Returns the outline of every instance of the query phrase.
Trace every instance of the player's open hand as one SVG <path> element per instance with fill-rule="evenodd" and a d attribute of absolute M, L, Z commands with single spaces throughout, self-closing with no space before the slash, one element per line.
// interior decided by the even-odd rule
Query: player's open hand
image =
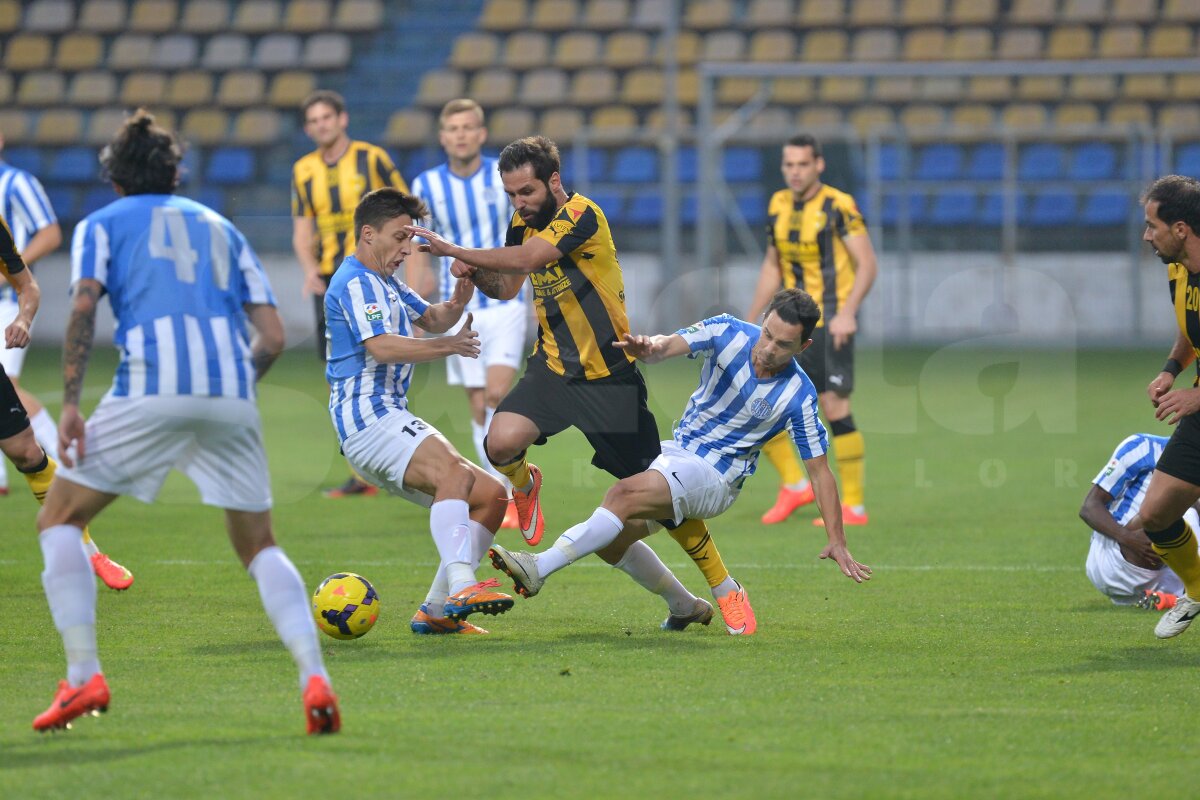
<path fill-rule="evenodd" d="M 77 462 L 82 462 L 85 456 L 86 447 L 85 442 L 85 420 L 79 412 L 78 407 L 73 405 L 65 405 L 61 412 L 59 424 L 58 449 L 61 462 L 69 468 L 75 467 Z M 72 446 L 75 450 L 72 457 Z"/>
<path fill-rule="evenodd" d="M 1155 415 L 1158 420 L 1166 422 L 1171 425 L 1177 424 L 1183 417 L 1197 413 L 1200 409 L 1200 388 L 1185 388 L 1169 391 L 1160 396 L 1156 409 Z"/>
<path fill-rule="evenodd" d="M 455 284 L 448 302 L 460 309 L 466 306 L 474 294 L 475 287 L 473 282 L 469 278 L 463 277 L 459 277 Z"/>
<path fill-rule="evenodd" d="M 326 292 L 327 286 L 318 273 L 313 273 L 305 276 L 302 288 L 303 295 L 306 297 L 310 296 L 315 297 L 323 297 Z"/>
<path fill-rule="evenodd" d="M 12 322 L 5 330 L 5 347 L 10 349 L 15 348 L 26 348 L 30 342 L 29 327 L 25 320 L 17 319 Z"/>
<path fill-rule="evenodd" d="M 655 347 L 653 338 L 649 336 L 626 333 L 621 340 L 612 342 L 614 346 L 641 360 L 646 360 L 655 354 Z"/>
<path fill-rule="evenodd" d="M 478 358 L 480 351 L 480 345 L 477 331 L 472 330 L 473 314 L 468 312 L 464 325 L 455 333 L 442 339 L 449 345 L 451 354 L 472 358 Z"/>
<path fill-rule="evenodd" d="M 407 225 L 403 228 L 412 238 L 424 238 L 426 242 L 418 245 L 418 251 L 440 256 L 450 254 L 450 249 L 455 246 L 430 229 L 416 225 Z"/>
<path fill-rule="evenodd" d="M 857 322 L 854 314 L 837 313 L 828 321 L 828 332 L 832 337 L 834 349 L 841 349 L 857 331 Z"/>
<path fill-rule="evenodd" d="M 832 558 L 839 566 L 843 574 L 859 583 L 870 580 L 872 573 L 871 567 L 856 561 L 851 555 L 845 545 L 830 543 L 819 555 L 820 560 Z"/>
<path fill-rule="evenodd" d="M 1147 386 L 1147 393 L 1152 404 L 1157 408 L 1160 400 L 1162 396 L 1173 388 L 1175 377 L 1167 372 L 1162 372 Z"/>

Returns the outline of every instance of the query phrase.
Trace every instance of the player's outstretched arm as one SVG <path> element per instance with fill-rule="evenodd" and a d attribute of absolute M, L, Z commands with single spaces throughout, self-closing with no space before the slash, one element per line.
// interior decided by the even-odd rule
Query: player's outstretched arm
<path fill-rule="evenodd" d="M 614 346 L 625 351 L 639 360 L 649 364 L 657 363 L 670 358 L 690 354 L 690 348 L 687 342 L 678 334 L 646 336 L 626 333 L 621 340 L 613 342 Z"/>
<path fill-rule="evenodd" d="M 829 468 L 826 456 L 823 455 L 803 461 L 814 490 L 815 498 L 825 524 L 825 528 L 829 542 L 819 555 L 821 559 L 832 559 L 837 563 L 843 574 L 859 583 L 871 579 L 872 569 L 866 565 L 856 561 L 848 551 L 842 521 L 840 499 L 835 479 Z"/>
<path fill-rule="evenodd" d="M 425 238 L 427 243 L 420 246 L 421 251 L 457 259 L 473 267 L 505 274 L 527 275 L 543 268 L 560 258 L 562 254 L 555 245 L 544 239 L 534 236 L 518 246 L 487 248 L 466 248 L 448 241 L 429 229 L 413 225 L 404 227 L 411 236 Z"/>
<path fill-rule="evenodd" d="M 480 351 L 478 332 L 472 329 L 473 315 L 468 313 L 465 324 L 453 335 L 434 338 L 417 338 L 388 333 L 382 334 L 366 339 L 363 343 L 367 351 L 377 363 L 419 363 L 441 359 L 449 355 L 458 355 L 471 358 L 477 358 Z"/>
<path fill-rule="evenodd" d="M 460 278 L 456 282 L 451 295 L 446 301 L 431 305 L 420 318 L 413 323 L 426 331 L 437 334 L 444 333 L 457 323 L 474 293 L 474 285 L 470 279 Z"/>
<path fill-rule="evenodd" d="M 282 352 L 286 341 L 283 323 L 275 306 L 264 304 L 246 304 L 244 308 L 255 334 L 251 344 L 251 356 L 256 372 L 256 379 L 260 381 L 274 362 Z"/>

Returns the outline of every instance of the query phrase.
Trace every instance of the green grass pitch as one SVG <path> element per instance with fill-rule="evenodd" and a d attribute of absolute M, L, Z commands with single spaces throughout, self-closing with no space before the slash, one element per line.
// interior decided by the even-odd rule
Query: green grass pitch
<path fill-rule="evenodd" d="M 719 624 L 672 635 L 658 630 L 665 606 L 625 577 L 590 558 L 555 577 L 540 596 L 485 622 L 491 637 L 415 637 L 406 626 L 430 579 L 436 557 L 423 512 L 394 498 L 326 500 L 317 491 L 345 477 L 328 419 L 320 370 L 304 347 L 288 353 L 261 387 L 279 538 L 312 588 L 328 573 L 348 569 L 369 576 L 382 596 L 382 616 L 374 631 L 357 642 L 322 641 L 344 714 L 341 736 L 306 738 L 294 670 L 225 539 L 219 511 L 199 506 L 189 483 L 173 476 L 154 507 L 120 499 L 93 527 L 97 542 L 138 576 L 128 593 L 99 592 L 99 643 L 114 699 L 108 715 L 80 720 L 66 735 L 38 736 L 29 728 L 64 673 L 62 653 L 42 594 L 32 499 L 10 466 L 13 494 L 0 501 L 0 566 L 4 611 L 0 634 L 0 796 L 9 797 L 733 797 L 1067 797 L 1186 796 L 1195 765 L 1186 734 L 1195 721 L 1200 639 L 1195 632 L 1164 643 L 1153 638 L 1154 613 L 1112 607 L 1082 574 L 1089 533 L 1075 515 L 1089 483 L 1120 439 L 1134 431 L 1162 432 L 1143 393 L 1162 352 L 867 351 L 860 354 L 854 414 L 867 441 L 869 527 L 849 530 L 850 551 L 875 569 L 874 581 L 858 587 L 816 556 L 825 540 L 807 508 L 786 525 L 764 528 L 757 519 L 774 496 L 776 476 L 766 463 L 733 509 L 711 525 L 725 560 L 751 593 L 761 628 L 753 638 L 728 637 Z M 611 480 L 590 467 L 583 437 L 569 431 L 532 455 L 546 472 L 547 541 L 594 509 Z M 473 458 L 464 399 L 435 366 L 418 370 L 412 389 L 414 408 Z M 664 435 L 696 382 L 696 365 L 683 360 L 645 369 Z M 56 404 L 58 354 L 40 350 L 31 355 L 25 383 Z M 659 534 L 650 542 L 693 592 L 706 589 L 701 576 L 671 540 Z M 106 388 L 114 359 L 98 353 L 89 378 L 89 408 Z"/>

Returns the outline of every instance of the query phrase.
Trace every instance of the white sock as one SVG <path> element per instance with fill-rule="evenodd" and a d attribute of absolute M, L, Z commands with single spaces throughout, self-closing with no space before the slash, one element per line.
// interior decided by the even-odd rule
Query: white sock
<path fill-rule="evenodd" d="M 7 458 L 0 458 L 0 490 L 7 490 L 9 487 L 8 473 L 7 468 L 8 462 Z"/>
<path fill-rule="evenodd" d="M 317 675 L 329 680 L 324 666 L 311 609 L 311 601 L 302 578 L 282 549 L 277 546 L 271 546 L 259 552 L 248 566 L 248 572 L 257 584 L 263 605 L 279 637 L 291 654 L 299 670 L 300 686 L 304 689 L 310 677 Z"/>
<path fill-rule="evenodd" d="M 472 553 L 472 538 L 469 526 L 469 508 L 466 500 L 449 499 L 436 502 L 430 507 L 430 530 L 446 573 L 449 590 L 449 594 L 453 595 L 477 582 L 471 561 Z"/>
<path fill-rule="evenodd" d="M 711 588 L 711 594 L 713 598 L 718 600 L 740 589 L 740 584 L 727 574 L 726 580 L 716 586 Z"/>
<path fill-rule="evenodd" d="M 424 603 L 428 608 L 427 613 L 435 617 L 442 617 L 443 611 L 449 592 L 449 587 L 444 563 L 440 563 L 437 572 L 428 592 Z"/>
<path fill-rule="evenodd" d="M 641 586 L 665 599 L 672 614 L 683 614 L 692 612 L 696 598 L 684 587 L 650 547 L 642 540 L 631 545 L 615 567 L 627 573 Z"/>
<path fill-rule="evenodd" d="M 83 541 L 83 544 L 85 553 L 90 560 L 92 556 L 100 552 L 98 546 L 89 535 L 89 538 Z"/>
<path fill-rule="evenodd" d="M 68 669 L 67 680 L 73 687 L 81 686 L 100 670 L 95 629 L 96 607 L 96 587 L 93 573 L 82 545 L 82 530 L 76 526 L 58 525 L 47 529 L 40 534 L 39 541 L 43 554 L 45 569 L 41 577 L 53 620 L 63 640 Z"/>
<path fill-rule="evenodd" d="M 494 541 L 495 533 L 489 530 L 479 522 L 469 519 L 468 524 L 471 540 L 471 565 L 476 568 L 481 565 Z"/>
<path fill-rule="evenodd" d="M 29 420 L 36 440 L 50 458 L 58 460 L 57 444 L 58 440 L 58 431 L 57 426 L 48 411 L 44 408 Z"/>
<path fill-rule="evenodd" d="M 596 509 L 592 516 L 584 522 L 574 526 L 560 536 L 551 548 L 537 555 L 538 571 L 540 576 L 545 577 L 563 568 L 569 564 L 610 544 L 620 533 L 623 527 L 620 519 L 606 509 L 601 507 Z"/>
<path fill-rule="evenodd" d="M 809 487 L 809 482 L 806 478 L 791 484 L 784 484 L 784 488 L 785 488 L 791 491 L 802 491 Z"/>

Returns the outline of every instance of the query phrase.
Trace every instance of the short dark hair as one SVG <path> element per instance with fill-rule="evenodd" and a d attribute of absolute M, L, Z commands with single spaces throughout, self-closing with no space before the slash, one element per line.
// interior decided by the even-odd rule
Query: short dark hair
<path fill-rule="evenodd" d="M 144 194 L 172 194 L 179 183 L 179 165 L 182 159 L 182 147 L 172 133 L 157 125 L 153 116 L 145 108 L 140 108 L 127 118 L 110 143 L 101 150 L 100 159 L 103 177 L 118 186 L 126 196 Z"/>
<path fill-rule="evenodd" d="M 773 297 L 767 309 L 767 314 L 774 312 L 785 322 L 789 324 L 800 324 L 802 328 L 802 340 L 810 339 L 815 328 L 821 317 L 821 310 L 811 295 L 799 288 L 779 290 Z"/>
<path fill-rule="evenodd" d="M 392 219 L 404 215 L 410 216 L 415 222 L 427 216 L 429 212 L 423 201 L 419 198 L 405 193 L 392 187 L 384 187 L 366 194 L 360 201 L 354 212 L 355 239 L 360 236 L 363 226 L 368 225 L 377 230 Z"/>
<path fill-rule="evenodd" d="M 339 93 L 331 90 L 316 90 L 305 97 L 300 106 L 302 121 L 306 119 L 308 110 L 314 105 L 325 104 L 330 106 L 338 116 L 346 111 L 346 105 L 344 99 Z"/>
<path fill-rule="evenodd" d="M 790 138 L 786 141 L 784 146 L 803 147 L 811 147 L 814 158 L 822 157 L 822 151 L 820 143 L 815 136 L 807 133 L 801 133 Z"/>
<path fill-rule="evenodd" d="M 532 165 L 535 176 L 541 181 L 548 184 L 550 177 L 555 173 L 561 171 L 561 159 L 556 143 L 541 135 L 519 139 L 506 146 L 499 156 L 498 167 L 501 173 L 511 172 L 527 164 Z"/>
<path fill-rule="evenodd" d="M 1200 181 L 1194 178 L 1180 175 L 1168 175 L 1159 178 L 1147 189 L 1143 197 L 1143 203 L 1155 202 L 1159 203 L 1157 211 L 1158 217 L 1169 225 L 1182 221 L 1188 225 L 1196 235 L 1200 236 Z"/>

